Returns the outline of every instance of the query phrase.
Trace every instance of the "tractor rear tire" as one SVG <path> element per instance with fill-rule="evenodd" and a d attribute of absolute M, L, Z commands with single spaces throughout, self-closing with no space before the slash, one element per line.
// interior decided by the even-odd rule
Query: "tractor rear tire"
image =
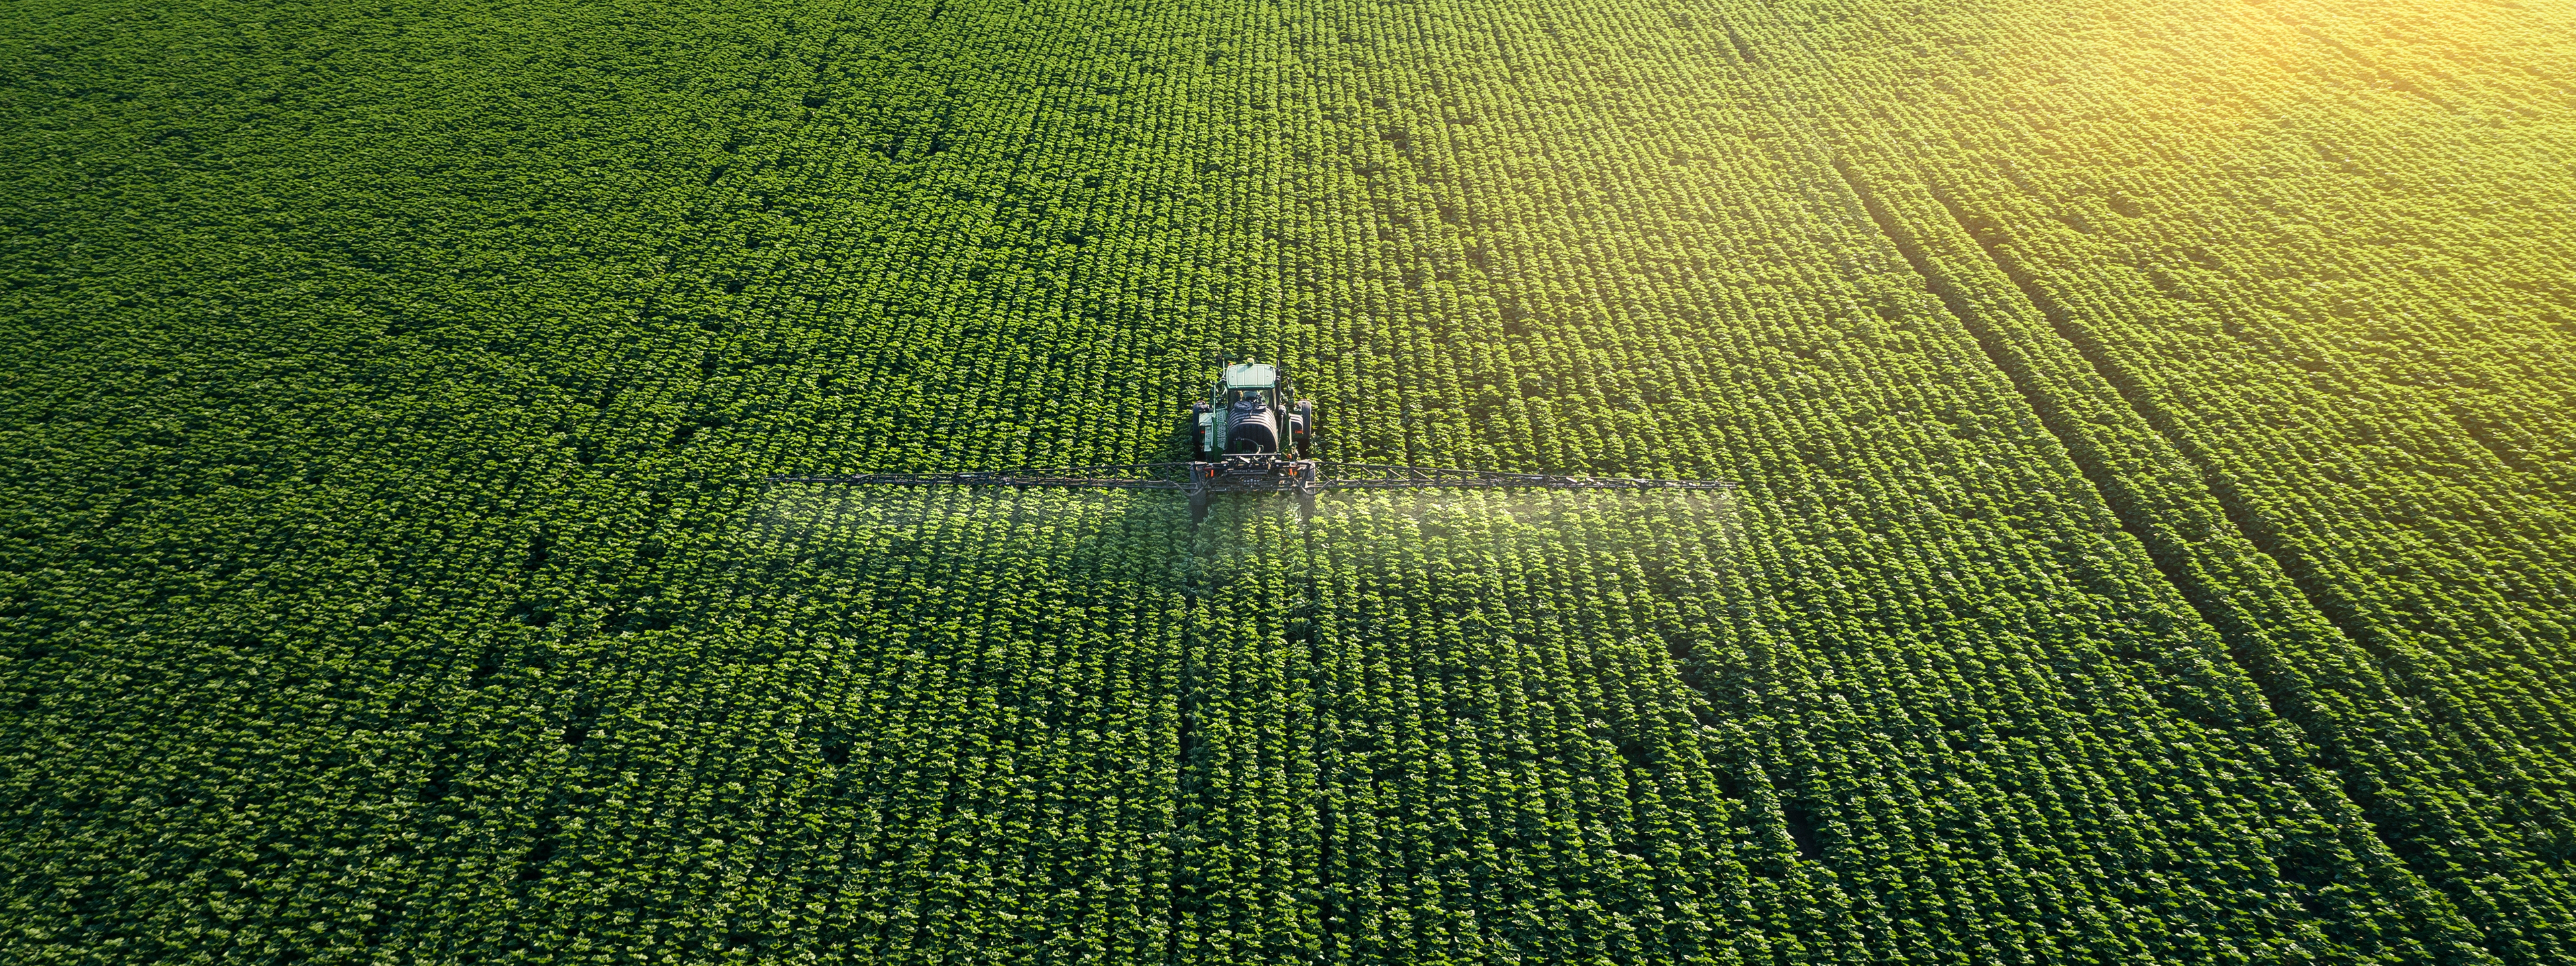
<path fill-rule="evenodd" d="M 1202 462 L 1207 460 L 1207 455 L 1202 446 L 1204 441 L 1197 417 L 1207 410 L 1206 403 L 1196 403 L 1192 410 L 1184 415 L 1176 432 L 1176 443 L 1178 448 L 1190 461 Z"/>

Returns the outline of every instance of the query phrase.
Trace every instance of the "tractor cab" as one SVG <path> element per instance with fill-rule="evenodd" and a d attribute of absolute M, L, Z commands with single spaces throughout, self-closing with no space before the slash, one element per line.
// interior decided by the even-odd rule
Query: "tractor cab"
<path fill-rule="evenodd" d="M 1216 386 L 1216 393 L 1221 403 L 1230 404 L 1249 398 L 1257 399 L 1266 404 L 1277 402 L 1278 381 L 1275 367 L 1267 364 L 1251 363 L 1238 363 L 1226 367 Z"/>
<path fill-rule="evenodd" d="M 1303 454 L 1313 421 L 1311 403 L 1293 399 L 1293 386 L 1281 379 L 1274 365 L 1241 361 L 1227 365 L 1212 387 L 1208 401 L 1194 405 L 1193 459 L 1204 462 L 1228 455 Z"/>

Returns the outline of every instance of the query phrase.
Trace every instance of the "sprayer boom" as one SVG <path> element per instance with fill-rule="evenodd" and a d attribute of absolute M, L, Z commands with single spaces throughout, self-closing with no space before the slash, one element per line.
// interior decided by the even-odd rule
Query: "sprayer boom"
<path fill-rule="evenodd" d="M 1409 490 L 1447 488 L 1597 490 L 1732 490 L 1731 482 L 1525 473 L 1295 459 L 1276 454 L 1226 455 L 1213 460 L 1013 470 L 924 473 L 867 473 L 769 477 L 769 481 L 868 485 L 1161 490 L 1183 492 L 1190 497 L 1194 521 L 1204 515 L 1208 497 L 1217 494 L 1266 493 L 1299 496 L 1302 509 L 1311 514 L 1314 495 L 1332 490 Z"/>
<path fill-rule="evenodd" d="M 1169 490 L 1189 494 L 1193 521 L 1203 518 L 1211 495 L 1229 493 L 1269 493 L 1297 495 L 1303 513 L 1311 515 L 1315 495 L 1326 490 L 1390 490 L 1451 488 L 1603 490 L 1730 490 L 1732 482 L 1523 473 L 1328 461 L 1311 458 L 1311 446 L 1323 430 L 1314 401 L 1298 398 L 1294 382 L 1274 365 L 1218 358 L 1223 367 L 1203 401 L 1194 402 L 1176 430 L 1175 447 L 1192 455 L 1191 461 L 988 471 L 772 476 L 769 481 L 876 485 Z"/>

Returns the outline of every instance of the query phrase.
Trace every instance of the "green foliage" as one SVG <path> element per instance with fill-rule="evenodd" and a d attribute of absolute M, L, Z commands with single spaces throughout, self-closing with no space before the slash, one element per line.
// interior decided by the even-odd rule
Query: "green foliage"
<path fill-rule="evenodd" d="M 0 327 L 13 345 L 0 391 L 0 956 L 12 962 L 2568 962 L 2575 954 L 2569 743 L 2571 281 L 2567 17 L 2546 5 L 2277 1 L 2222 13 L 2147 3 L 1323 3 L 420 4 L 21 4 L 0 28 Z M 890 492 L 754 482 L 768 473 L 1101 463 L 1161 457 L 1214 349 L 1280 361 L 1317 400 L 1334 458 L 1735 479 L 1735 494 L 1429 493 L 1325 497 L 1312 521 L 1261 498 L 1223 499 L 1198 527 L 1176 497 L 1140 493 Z"/>

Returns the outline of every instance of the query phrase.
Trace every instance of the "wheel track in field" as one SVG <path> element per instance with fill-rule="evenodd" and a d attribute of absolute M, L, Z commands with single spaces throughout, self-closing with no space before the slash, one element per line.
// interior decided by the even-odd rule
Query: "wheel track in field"
<path fill-rule="evenodd" d="M 2277 715 L 2297 725 L 2319 749 L 2315 761 L 2372 820 L 2377 843 L 2426 885 L 2440 884 L 2437 915 L 2478 931 L 2558 918 L 2548 891 L 2515 899 L 2529 905 L 2501 908 L 2453 865 L 2465 860 L 2523 881 L 2536 871 L 2494 849 L 2513 836 L 2420 783 L 2428 772 L 2454 788 L 2500 781 L 2512 796 L 2515 770 L 2480 756 L 2501 778 L 2476 779 L 2431 758 L 2438 728 L 2478 735 L 2478 725 L 2452 716 L 2445 701 L 2425 698 L 2408 659 L 2312 570 L 2146 397 L 2004 251 L 1936 187 L 1927 189 L 1937 209 L 1899 213 L 1888 192 L 1908 190 L 1901 177 L 1886 184 L 1857 170 L 1854 155 L 1910 142 L 1909 135 L 1873 130 L 1881 144 L 1829 149 L 1817 144 L 1876 227 L 2025 398 L 2161 574 L 2206 623 L 2222 632 L 2238 665 L 2249 671 Z M 1927 247 L 1926 234 L 1968 241 L 1980 265 L 1944 267 Z M 2321 659 L 2341 671 L 2341 695 L 2321 694 L 2311 671 Z M 2420 842 L 2476 841 L 2469 855 L 2428 852 Z M 2000 286 L 1953 278 L 1953 273 L 1989 270 Z M 1799 47 L 1831 76 L 1830 60 L 1801 41 Z M 1868 163 L 1905 170 L 1907 161 L 1871 155 Z M 1999 331 L 1997 318 L 2026 317 L 2012 333 Z M 2536 955 L 2518 939 L 2509 943 L 2520 956 Z M 2353 664 L 2359 663 L 2388 668 L 2389 678 Z"/>

